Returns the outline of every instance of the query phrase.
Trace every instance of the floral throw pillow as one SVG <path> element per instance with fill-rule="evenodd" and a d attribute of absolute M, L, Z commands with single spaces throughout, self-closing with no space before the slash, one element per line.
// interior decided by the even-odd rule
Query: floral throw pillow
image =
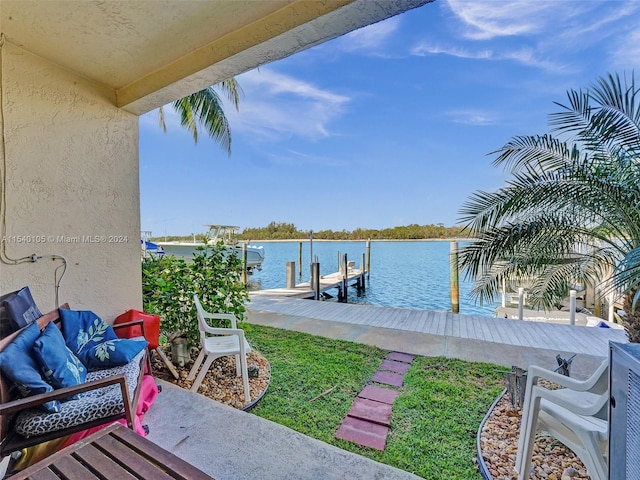
<path fill-rule="evenodd" d="M 148 342 L 140 340 L 119 339 L 111 326 L 106 323 L 92 311 L 79 311 L 60 309 L 60 314 L 62 322 L 62 332 L 67 346 L 78 358 L 88 370 L 103 369 L 127 364 L 131 359 L 147 346 Z"/>

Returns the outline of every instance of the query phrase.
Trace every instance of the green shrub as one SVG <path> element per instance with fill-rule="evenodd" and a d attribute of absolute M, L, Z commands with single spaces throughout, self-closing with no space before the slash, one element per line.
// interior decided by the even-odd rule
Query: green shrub
<path fill-rule="evenodd" d="M 177 333 L 185 335 L 192 347 L 198 344 L 199 336 L 196 313 L 192 294 L 197 293 L 205 310 L 212 312 L 235 314 L 239 321 L 245 320 L 248 295 L 246 288 L 242 281 L 242 260 L 236 255 L 229 255 L 224 246 L 221 244 L 197 249 L 192 261 L 168 255 L 143 259 L 142 268 L 143 303 L 145 312 L 158 314 L 161 318 L 161 331 L 166 335 Z"/>

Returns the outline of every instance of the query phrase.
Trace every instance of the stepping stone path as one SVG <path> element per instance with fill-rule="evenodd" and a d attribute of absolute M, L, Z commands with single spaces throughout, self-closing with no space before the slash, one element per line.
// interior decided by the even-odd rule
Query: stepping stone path
<path fill-rule="evenodd" d="M 398 352 L 390 352 L 371 379 L 370 383 L 374 382 L 383 386 L 368 384 L 357 396 L 350 410 L 338 429 L 335 436 L 362 446 L 373 448 L 381 451 L 385 450 L 386 440 L 390 427 L 392 408 L 393 403 L 399 392 L 393 388 L 403 386 L 404 377 L 414 359 L 414 355 Z"/>

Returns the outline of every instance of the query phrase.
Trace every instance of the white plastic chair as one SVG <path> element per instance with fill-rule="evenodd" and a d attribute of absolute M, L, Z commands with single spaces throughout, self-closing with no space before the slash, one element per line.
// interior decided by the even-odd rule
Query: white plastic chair
<path fill-rule="evenodd" d="M 571 449 L 583 462 L 593 480 L 607 480 L 608 404 L 609 399 L 608 382 L 608 361 L 603 361 L 596 371 L 587 380 L 577 380 L 533 365 L 528 369 L 527 380 L 516 463 L 518 480 L 528 480 L 536 432 L 539 429 L 544 430 Z M 562 387 L 557 390 L 551 390 L 538 385 L 539 379 L 545 379 Z"/>
<path fill-rule="evenodd" d="M 201 344 L 201 351 L 186 379 L 192 382 L 206 355 L 206 360 L 192 386 L 191 391 L 197 392 L 214 359 L 224 356 L 235 356 L 237 377 L 242 375 L 245 403 L 250 402 L 250 395 L 246 355 L 252 350 L 245 338 L 243 330 L 237 328 L 237 322 L 234 314 L 210 313 L 205 311 L 200 302 L 198 296 L 194 293 L 194 300 L 196 308 Z M 206 319 L 229 320 L 232 328 L 216 328 L 209 326 Z"/>

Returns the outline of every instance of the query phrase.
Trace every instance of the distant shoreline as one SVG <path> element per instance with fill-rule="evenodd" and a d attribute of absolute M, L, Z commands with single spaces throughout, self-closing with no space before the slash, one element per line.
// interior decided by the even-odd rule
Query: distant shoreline
<path fill-rule="evenodd" d="M 365 242 L 369 241 L 374 242 L 427 242 L 431 241 L 438 242 L 465 241 L 467 240 L 472 240 L 468 238 L 452 238 L 446 238 L 410 239 L 373 239 L 369 240 L 331 239 L 313 239 L 314 242 Z M 311 240 L 307 238 L 308 239 L 267 239 L 263 240 L 253 239 L 249 239 L 248 242 L 259 243 L 292 242 L 308 242 Z M 245 241 L 244 239 L 239 241 Z"/>

